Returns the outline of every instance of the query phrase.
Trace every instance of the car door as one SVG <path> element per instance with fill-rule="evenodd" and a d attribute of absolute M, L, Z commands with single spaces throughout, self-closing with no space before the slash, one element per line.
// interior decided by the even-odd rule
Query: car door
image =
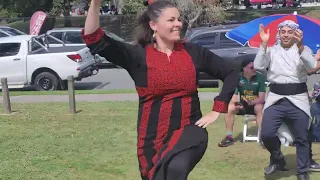
<path fill-rule="evenodd" d="M 25 83 L 26 81 L 26 72 L 25 55 L 22 54 L 24 53 L 20 50 L 21 46 L 21 43 L 0 43 L 0 78 L 7 78 L 8 82 L 8 85 L 21 85 Z"/>
<path fill-rule="evenodd" d="M 227 31 L 223 31 L 219 33 L 219 49 L 218 49 L 215 51 L 214 52 L 218 55 L 227 59 L 233 59 L 237 57 L 249 54 L 256 54 L 258 51 L 259 50 L 255 48 L 251 48 L 247 45 L 243 46 L 240 44 L 227 38 L 225 35 Z"/>

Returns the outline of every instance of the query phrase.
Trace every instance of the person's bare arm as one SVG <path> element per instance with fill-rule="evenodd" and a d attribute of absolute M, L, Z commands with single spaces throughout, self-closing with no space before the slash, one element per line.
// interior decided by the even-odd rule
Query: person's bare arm
<path fill-rule="evenodd" d="M 249 105 L 263 104 L 265 100 L 265 92 L 259 92 L 259 95 L 257 99 L 250 101 Z"/>
<path fill-rule="evenodd" d="M 100 12 L 101 0 L 91 0 L 90 8 L 89 8 L 87 17 L 85 23 L 84 31 L 84 35 L 86 35 L 94 33 L 100 26 Z"/>
<path fill-rule="evenodd" d="M 233 94 L 232 98 L 231 99 L 230 103 L 234 103 L 234 104 L 239 101 L 239 97 L 238 94 Z"/>

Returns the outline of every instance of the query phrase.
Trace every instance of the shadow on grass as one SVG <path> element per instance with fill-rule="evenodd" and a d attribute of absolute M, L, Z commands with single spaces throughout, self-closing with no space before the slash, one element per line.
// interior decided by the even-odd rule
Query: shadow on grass
<path fill-rule="evenodd" d="M 286 167 L 289 168 L 289 171 L 277 171 L 274 173 L 270 175 L 267 175 L 263 178 L 266 180 L 278 180 L 284 178 L 295 177 L 296 175 L 296 169 L 297 163 L 296 158 L 297 158 L 296 154 L 288 154 L 284 155 L 286 163 L 287 163 Z M 248 128 L 247 133 L 248 134 L 254 136 L 258 135 L 257 134 L 257 127 L 255 124 L 254 126 L 250 125 L 252 126 Z M 237 141 L 243 142 L 243 135 L 241 131 L 234 139 Z M 253 141 L 249 142 L 245 142 L 248 143 L 256 143 Z M 268 164 L 264 165 L 267 167 Z M 309 172 L 310 174 L 313 172 Z M 267 151 L 266 148 L 265 151 Z M 291 147 L 294 148 L 296 147 Z"/>
<path fill-rule="evenodd" d="M 265 178 L 265 180 L 278 180 L 283 178 L 294 177 L 295 179 L 296 173 L 296 164 L 297 166 L 296 159 L 296 154 L 288 154 L 284 156 L 287 164 L 287 166 L 285 167 L 289 168 L 289 171 L 277 171 L 274 173 L 270 175 L 266 175 Z M 314 172 L 309 172 L 309 176 L 310 175 Z"/>

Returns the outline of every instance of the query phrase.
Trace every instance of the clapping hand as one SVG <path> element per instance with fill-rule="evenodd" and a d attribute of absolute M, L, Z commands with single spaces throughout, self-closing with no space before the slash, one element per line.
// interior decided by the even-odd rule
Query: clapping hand
<path fill-rule="evenodd" d="M 263 24 L 260 24 L 259 29 L 260 39 L 261 37 L 262 43 L 267 44 L 269 40 L 270 36 L 270 30 L 268 29 L 266 33 L 265 30 L 265 29 Z"/>
<path fill-rule="evenodd" d="M 297 42 L 296 43 L 298 47 L 301 47 L 302 45 L 303 36 L 303 32 L 299 29 L 298 29 L 294 32 L 294 36 L 293 36 L 296 40 Z"/>

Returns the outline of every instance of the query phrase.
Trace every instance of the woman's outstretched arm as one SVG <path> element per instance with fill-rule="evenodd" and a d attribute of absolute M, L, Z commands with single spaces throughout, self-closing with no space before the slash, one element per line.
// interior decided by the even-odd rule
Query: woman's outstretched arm
<path fill-rule="evenodd" d="M 119 41 L 107 36 L 100 26 L 100 18 L 99 11 L 100 13 L 101 0 L 92 0 L 85 23 L 85 26 L 81 33 L 82 37 L 90 51 L 93 56 L 97 54 L 102 57 L 103 57 L 108 61 L 112 63 L 128 70 L 132 66 L 132 62 L 136 59 L 137 52 L 142 52 L 143 49 L 138 45 L 132 45 L 125 42 Z"/>

